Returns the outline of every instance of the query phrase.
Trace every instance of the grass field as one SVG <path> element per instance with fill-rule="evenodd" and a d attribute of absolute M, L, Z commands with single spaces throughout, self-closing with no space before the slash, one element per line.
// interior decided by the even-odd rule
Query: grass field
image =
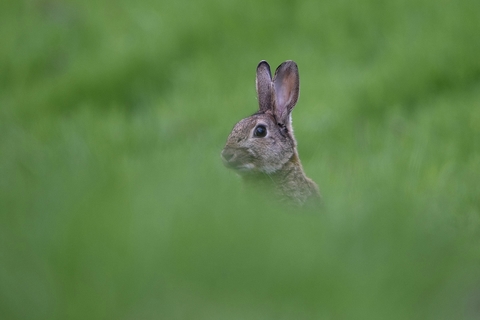
<path fill-rule="evenodd" d="M 480 8 L 479 0 L 439 1 L 428 0 L 384 1 L 235 1 L 231 0 L 183 1 L 105 1 L 3 0 L 0 9 L 0 319 L 478 319 L 480 312 Z M 263 58 L 275 67 L 288 58 L 298 62 L 302 93 L 292 116 L 300 155 L 307 175 L 318 183 L 324 199 L 323 207 L 300 210 L 273 204 L 258 190 L 247 190 L 235 174 L 222 166 L 219 152 L 236 121 L 257 111 L 254 81 L 256 64 Z"/>

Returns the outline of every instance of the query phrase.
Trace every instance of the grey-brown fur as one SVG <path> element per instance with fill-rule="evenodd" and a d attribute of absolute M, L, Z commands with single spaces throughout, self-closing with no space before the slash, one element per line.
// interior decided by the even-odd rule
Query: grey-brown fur
<path fill-rule="evenodd" d="M 272 80 L 269 64 L 265 61 L 261 61 L 257 67 L 256 86 L 259 105 L 259 111 L 255 114 L 239 121 L 234 127 L 228 138 L 221 155 L 225 165 L 239 173 L 246 181 L 259 184 L 264 183 L 271 184 L 279 197 L 289 199 L 298 204 L 303 204 L 308 198 L 320 196 L 317 185 L 305 175 L 298 154 L 292 128 L 290 115 L 298 99 L 299 93 L 299 78 L 297 64 L 292 61 L 286 61 L 278 67 Z M 262 125 L 267 135 L 263 136 L 264 131 Z"/>

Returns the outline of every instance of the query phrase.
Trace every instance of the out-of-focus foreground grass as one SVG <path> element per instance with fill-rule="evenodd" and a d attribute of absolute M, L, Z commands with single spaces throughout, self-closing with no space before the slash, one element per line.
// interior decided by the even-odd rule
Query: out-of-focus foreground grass
<path fill-rule="evenodd" d="M 382 1 L 103 1 L 3 0 L 0 7 L 0 319 L 458 319 L 478 317 L 480 301 L 480 25 L 478 0 L 442 1 L 424 0 Z M 307 174 L 319 184 L 324 198 L 324 207 L 303 210 L 278 206 L 243 186 L 236 176 L 222 166 L 219 154 L 233 123 L 257 110 L 254 87 L 255 65 L 264 58 L 274 67 L 290 58 L 299 64 L 302 94 L 293 115 L 300 155 Z"/>

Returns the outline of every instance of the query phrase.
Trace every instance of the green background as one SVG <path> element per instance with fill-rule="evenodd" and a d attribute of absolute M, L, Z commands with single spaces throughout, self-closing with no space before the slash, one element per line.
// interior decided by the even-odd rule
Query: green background
<path fill-rule="evenodd" d="M 0 318 L 14 319 L 475 319 L 480 311 L 480 4 L 479 0 L 333 1 L 228 1 L 101 1 L 5 0 L 0 2 Z M 289 58 L 298 62 L 302 93 L 292 116 L 299 150 L 306 174 L 318 183 L 324 199 L 323 207 L 300 210 L 271 203 L 259 190 L 249 190 L 221 163 L 220 152 L 234 123 L 257 110 L 254 82 L 256 64 L 265 58 L 273 68 Z"/>

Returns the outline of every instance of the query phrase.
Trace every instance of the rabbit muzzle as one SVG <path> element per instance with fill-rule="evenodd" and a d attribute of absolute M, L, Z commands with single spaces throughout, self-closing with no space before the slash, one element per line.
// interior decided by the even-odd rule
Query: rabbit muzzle
<path fill-rule="evenodd" d="M 232 148 L 226 148 L 222 150 L 221 155 L 224 165 L 228 168 L 241 172 L 248 171 L 252 170 L 255 166 L 253 163 L 253 157 L 249 153 L 244 151 L 240 149 Z"/>

